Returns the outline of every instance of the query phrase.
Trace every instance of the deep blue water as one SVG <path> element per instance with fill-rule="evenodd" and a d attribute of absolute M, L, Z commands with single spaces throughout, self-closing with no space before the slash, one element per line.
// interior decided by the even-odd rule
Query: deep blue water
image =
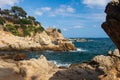
<path fill-rule="evenodd" d="M 68 66 L 68 64 L 75 63 L 79 63 L 91 60 L 94 56 L 99 55 L 105 55 L 107 54 L 109 50 L 114 50 L 116 48 L 112 41 L 108 38 L 86 38 L 91 41 L 87 42 L 73 42 L 75 46 L 76 46 L 78 50 L 77 51 L 65 52 L 57 52 L 47 51 L 43 52 L 45 51 L 41 52 L 40 51 L 32 52 L 26 52 L 27 55 L 28 53 L 28 57 L 37 58 L 41 55 L 47 56 L 46 57 L 49 61 L 53 61 L 60 66 L 64 66 L 62 65 Z"/>
<path fill-rule="evenodd" d="M 27 51 L 23 53 L 27 54 L 27 57 L 30 58 L 37 58 L 41 56 L 39 55 L 43 55 L 47 57 L 46 58 L 50 61 L 53 61 L 54 62 L 59 66 L 68 66 L 70 64 L 75 63 L 79 63 L 91 60 L 94 56 L 99 55 L 105 55 L 107 54 L 109 50 L 114 50 L 116 48 L 112 41 L 108 38 L 86 38 L 91 41 L 87 42 L 73 42 L 76 47 L 77 47 L 77 51 L 65 52 L 61 52 L 45 51 Z"/>

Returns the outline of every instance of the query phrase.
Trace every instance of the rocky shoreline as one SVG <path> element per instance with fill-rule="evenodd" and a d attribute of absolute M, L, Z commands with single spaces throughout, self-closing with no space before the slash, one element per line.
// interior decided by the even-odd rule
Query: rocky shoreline
<path fill-rule="evenodd" d="M 102 26 L 108 34 L 113 40 L 116 44 L 118 48 L 118 49 L 117 49 L 113 51 L 109 51 L 107 56 L 101 55 L 96 56 L 89 62 L 87 62 L 79 64 L 72 64 L 67 68 L 62 66 L 58 68 L 54 63 L 47 61 L 47 59 L 42 55 L 40 58 L 36 59 L 31 59 L 27 60 L 24 54 L 20 53 L 21 54 L 4 54 L 0 55 L 0 80 L 120 80 L 120 54 L 119 50 L 117 50 L 120 48 L 119 39 L 119 14 L 120 13 L 119 8 L 119 0 L 114 0 L 108 4 L 106 11 L 108 15 L 106 21 Z M 56 31 L 51 33 L 52 29 L 48 29 L 49 37 L 46 32 L 42 32 L 41 34 L 37 34 L 36 36 L 32 37 L 21 37 L 15 36 L 10 33 L 2 31 L 0 31 L 0 50 L 44 50 L 63 51 L 76 50 L 76 49 L 72 43 L 69 40 L 65 39 L 57 32 Z M 115 29 L 112 29 L 110 25 L 115 26 Z M 117 23 L 117 28 L 116 26 Z"/>
<path fill-rule="evenodd" d="M 4 50 L 12 51 L 15 50 L 19 51 L 24 50 L 44 50 L 42 51 L 46 50 L 59 51 L 63 51 L 76 50 L 75 46 L 72 44 L 72 42 L 64 38 L 61 33 L 55 32 L 57 33 L 53 33 L 57 35 L 56 37 L 50 36 L 49 37 L 45 31 L 41 32 L 43 33 L 36 34 L 36 36 L 30 37 L 23 37 L 15 36 L 8 32 L 2 31 L 0 31 L 0 49 L 1 51 Z M 51 31 L 50 33 L 52 33 Z"/>
<path fill-rule="evenodd" d="M 42 54 L 40 58 L 36 59 L 25 60 L 25 55 L 21 54 L 16 55 L 12 56 L 11 54 L 6 56 L 4 55 L 0 55 L 0 80 L 119 80 L 120 78 L 119 76 L 120 72 L 119 73 L 120 57 L 119 51 L 117 48 L 114 52 L 110 51 L 109 52 L 107 56 L 102 55 L 96 56 L 89 62 L 84 63 L 80 64 L 72 64 L 67 68 L 62 66 L 58 68 L 54 63 L 47 61 L 47 60 Z M 11 56 L 13 57 L 10 57 Z"/>

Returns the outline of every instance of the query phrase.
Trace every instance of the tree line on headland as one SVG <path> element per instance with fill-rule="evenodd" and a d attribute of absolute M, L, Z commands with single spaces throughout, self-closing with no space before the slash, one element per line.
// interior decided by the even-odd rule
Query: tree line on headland
<path fill-rule="evenodd" d="M 39 33 L 46 30 L 42 27 L 42 26 L 40 22 L 37 21 L 35 17 L 31 16 L 28 16 L 26 11 L 22 8 L 17 6 L 12 6 L 10 10 L 8 9 L 3 9 L 3 11 L 0 7 L 0 25 L 1 25 L 0 27 L 5 31 L 6 31 L 10 32 L 16 36 L 22 36 L 20 37 L 28 36 L 32 36 L 36 34 L 37 33 Z M 61 30 L 59 29 L 54 29 L 57 30 L 61 33 Z"/>

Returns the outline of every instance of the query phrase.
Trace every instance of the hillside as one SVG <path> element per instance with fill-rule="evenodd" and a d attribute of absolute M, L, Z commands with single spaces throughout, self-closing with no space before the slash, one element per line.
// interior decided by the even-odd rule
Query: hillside
<path fill-rule="evenodd" d="M 17 36 L 29 36 L 27 35 L 31 36 L 36 35 L 34 34 L 39 33 L 43 31 L 44 31 L 44 29 L 38 21 L 36 21 L 35 17 L 31 16 L 28 16 L 26 12 L 20 7 L 16 6 L 12 6 L 10 10 L 6 9 L 1 10 L 0 8 L 0 24 L 1 30 L 7 31 L 12 33 L 13 34 Z"/>
<path fill-rule="evenodd" d="M 10 10 L 6 9 L 0 9 L 0 41 L 0 50 L 48 50 L 63 51 L 76 50 L 76 49 L 73 44 L 69 40 L 65 39 L 61 33 L 61 29 L 49 28 L 46 30 L 41 26 L 40 22 L 39 22 L 32 16 L 28 16 L 26 12 L 22 8 L 17 6 L 12 6 Z"/>

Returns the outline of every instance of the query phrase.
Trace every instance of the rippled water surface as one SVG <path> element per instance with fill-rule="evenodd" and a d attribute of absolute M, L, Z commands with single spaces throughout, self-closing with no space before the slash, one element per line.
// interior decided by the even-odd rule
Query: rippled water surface
<path fill-rule="evenodd" d="M 29 58 L 37 58 L 41 55 L 47 56 L 46 57 L 49 61 L 53 61 L 55 63 L 59 66 L 68 66 L 69 64 L 76 63 L 80 63 L 82 62 L 91 60 L 94 56 L 99 55 L 106 55 L 109 50 L 114 50 L 116 48 L 112 41 L 108 38 L 86 38 L 90 41 L 88 42 L 73 42 L 76 47 L 77 47 L 77 51 L 64 52 L 60 52 L 46 51 L 41 51 L 43 52 L 39 51 L 30 52 L 32 51 L 26 51 L 25 54 L 27 54 L 28 59 Z"/>

